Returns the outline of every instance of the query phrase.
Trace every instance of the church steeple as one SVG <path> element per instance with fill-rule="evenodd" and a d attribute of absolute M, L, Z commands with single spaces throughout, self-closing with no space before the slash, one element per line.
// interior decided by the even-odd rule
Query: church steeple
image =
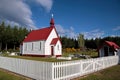
<path fill-rule="evenodd" d="M 50 27 L 53 27 L 55 23 L 54 24 L 53 13 L 52 16 L 50 23 Z"/>

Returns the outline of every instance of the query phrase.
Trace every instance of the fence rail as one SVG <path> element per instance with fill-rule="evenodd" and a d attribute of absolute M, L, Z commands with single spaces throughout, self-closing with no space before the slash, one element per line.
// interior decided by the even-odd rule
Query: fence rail
<path fill-rule="evenodd" d="M 0 57 L 0 68 L 2 68 L 16 73 L 21 74 L 28 77 L 38 80 L 62 80 L 66 79 L 68 80 L 75 77 L 81 76 L 94 72 L 101 70 L 114 65 L 117 65 L 119 61 L 119 57 L 117 56 L 109 56 L 111 57 L 106 57 L 91 59 L 79 60 L 73 61 L 57 62 L 47 62 L 35 61 L 22 59 L 12 58 L 4 57 Z"/>

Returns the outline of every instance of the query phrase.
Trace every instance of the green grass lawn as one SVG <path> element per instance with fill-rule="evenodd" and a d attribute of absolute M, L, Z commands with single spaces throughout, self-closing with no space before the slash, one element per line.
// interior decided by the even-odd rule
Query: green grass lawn
<path fill-rule="evenodd" d="M 7 71 L 0 69 L 0 80 L 31 80 L 29 79 L 28 79 L 24 77 L 19 76 Z"/>
<path fill-rule="evenodd" d="M 67 61 L 65 60 L 59 60 L 55 58 L 43 57 L 36 57 L 24 56 L 6 56 L 8 57 L 17 58 L 30 60 L 41 61 L 50 62 L 54 62 Z"/>
<path fill-rule="evenodd" d="M 38 57 L 24 56 L 9 56 L 9 54 L 8 53 L 5 53 L 1 54 L 1 56 L 7 57 L 18 58 L 23 59 L 34 60 L 39 61 L 52 62 L 56 62 L 67 61 L 69 60 L 59 60 L 55 58 L 47 57 Z M 66 52 L 63 52 L 62 56 L 64 57 L 68 57 L 70 55 L 75 54 L 79 54 L 88 55 L 92 57 L 96 57 L 98 55 L 96 51 L 97 50 L 88 50 L 90 51 L 86 51 L 74 52 L 68 52 L 70 53 Z M 78 60 L 83 59 L 85 58 L 74 58 L 71 60 Z"/>
<path fill-rule="evenodd" d="M 87 77 L 79 79 L 80 80 L 120 80 L 120 65 L 116 65 L 118 66 L 114 66 L 100 71 L 89 75 Z"/>
<path fill-rule="evenodd" d="M 67 61 L 71 61 L 69 60 L 64 60 L 50 57 L 37 57 L 25 56 L 10 56 L 7 54 L 3 54 L 0 56 L 7 57 L 16 58 L 23 59 L 32 60 L 39 61 L 52 62 L 56 62 Z M 71 60 L 79 60 L 84 58 L 74 58 Z M 67 56 L 62 56 L 65 57 Z M 68 54 L 67 53 L 67 55 L 68 55 Z"/>

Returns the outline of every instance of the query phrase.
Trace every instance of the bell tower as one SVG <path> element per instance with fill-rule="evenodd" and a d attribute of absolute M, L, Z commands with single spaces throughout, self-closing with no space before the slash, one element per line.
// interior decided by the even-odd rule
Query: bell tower
<path fill-rule="evenodd" d="M 54 24 L 53 14 L 50 16 L 52 16 L 50 22 L 50 27 L 54 27 L 55 22 Z"/>

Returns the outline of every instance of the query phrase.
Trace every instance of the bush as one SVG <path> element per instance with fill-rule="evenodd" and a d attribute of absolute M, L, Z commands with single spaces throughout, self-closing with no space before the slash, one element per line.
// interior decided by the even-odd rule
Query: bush
<path fill-rule="evenodd" d="M 64 51 L 63 52 L 71 53 L 76 52 L 78 52 L 78 49 L 72 48 L 66 48 L 62 50 Z"/>
<path fill-rule="evenodd" d="M 71 54 L 77 54 L 88 55 L 92 57 L 97 57 L 98 55 L 98 53 L 96 49 L 87 49 L 83 51 L 83 50 L 72 48 L 67 48 L 63 49 L 63 56 L 69 56 Z"/>
<path fill-rule="evenodd" d="M 5 52 L 1 53 L 3 54 L 0 54 L 2 56 L 9 56 L 9 53 Z"/>

